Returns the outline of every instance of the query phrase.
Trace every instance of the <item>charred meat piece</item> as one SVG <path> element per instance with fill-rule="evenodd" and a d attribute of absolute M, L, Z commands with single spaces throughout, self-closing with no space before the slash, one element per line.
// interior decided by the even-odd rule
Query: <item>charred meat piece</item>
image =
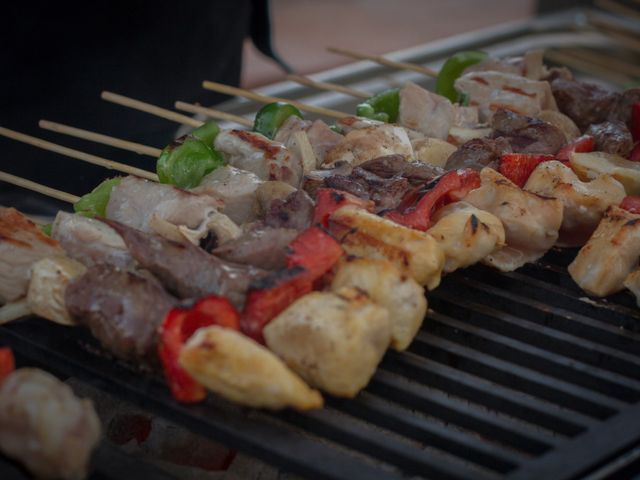
<path fill-rule="evenodd" d="M 469 168 L 480 170 L 485 167 L 497 167 L 502 153 L 509 153 L 512 151 L 509 143 L 505 138 L 476 138 L 466 142 L 457 149 L 448 159 L 446 165 L 446 170 Z"/>
<path fill-rule="evenodd" d="M 634 144 L 632 136 L 629 130 L 624 122 L 617 120 L 615 121 L 609 121 L 589 126 L 585 134 L 593 137 L 595 141 L 595 150 L 627 157 L 633 148 Z"/>
<path fill-rule="evenodd" d="M 92 451 L 100 441 L 100 421 L 90 401 L 77 398 L 70 387 L 44 371 L 31 368 L 23 368 L 13 372 L 0 385 L 0 451 L 24 464 L 38 479 L 79 480 L 87 476 Z"/>
<path fill-rule="evenodd" d="M 44 234 L 36 225 L 15 209 L 0 207 L 0 304 L 16 300 L 26 294 L 31 273 L 32 264 L 45 257 L 65 254 L 57 242 Z"/>
<path fill-rule="evenodd" d="M 367 161 L 359 166 L 360 168 L 378 176 L 387 179 L 400 176 L 405 178 L 413 185 L 426 183 L 445 172 L 441 168 L 421 162 L 409 162 L 405 161 L 403 156 L 399 155 L 388 155 Z"/>
<path fill-rule="evenodd" d="M 112 221 L 106 222 L 121 235 L 132 255 L 141 267 L 153 273 L 169 291 L 181 298 L 192 298 L 213 294 L 227 297 L 237 306 L 242 306 L 245 294 L 251 280 L 263 274 L 262 270 L 247 266 L 228 263 L 191 244 L 183 244 L 171 241 L 157 235 L 146 233 Z"/>
<path fill-rule="evenodd" d="M 283 200 L 279 199 L 272 201 L 268 212 L 266 213 L 264 221 L 267 226 L 275 228 L 296 229 L 294 230 L 301 231 L 310 226 L 313 215 L 314 203 L 308 194 L 303 190 L 298 190 L 290 194 Z"/>
<path fill-rule="evenodd" d="M 609 112 L 608 120 L 613 121 L 620 121 L 624 123 L 630 128 L 632 104 L 640 103 L 640 88 L 632 88 L 623 92 L 612 106 Z"/>
<path fill-rule="evenodd" d="M 555 154 L 565 143 L 565 135 L 561 130 L 551 124 L 538 119 L 518 114 L 505 109 L 498 109 L 494 115 L 491 123 L 494 138 L 503 137 L 509 142 L 512 151 L 518 153 Z"/>
<path fill-rule="evenodd" d="M 582 131 L 588 128 L 590 124 L 600 123 L 606 120 L 609 115 L 612 106 L 618 102 L 620 94 L 608 91 L 594 84 L 573 80 L 569 80 L 561 78 L 557 78 L 551 82 L 551 88 L 557 104 L 560 111 L 570 117 Z"/>
<path fill-rule="evenodd" d="M 52 238 L 57 240 L 70 257 L 87 266 L 91 266 L 100 263 L 105 263 L 125 269 L 134 265 L 134 261 L 121 237 L 110 227 L 101 221 L 75 214 L 60 211 L 57 215 L 52 227 Z"/>
<path fill-rule="evenodd" d="M 298 230 L 289 228 L 262 228 L 246 233 L 242 236 L 215 249 L 212 254 L 227 261 L 246 265 L 250 265 L 268 270 L 272 270 L 286 267 L 287 246 L 299 234 Z"/>
<path fill-rule="evenodd" d="M 112 266 L 102 264 L 90 267 L 84 275 L 75 278 L 67 287 L 65 294 L 65 303 L 70 314 L 78 324 L 86 326 L 108 351 L 120 358 L 151 361 L 155 358 L 156 346 L 157 328 L 170 308 L 176 304 L 177 300 L 166 292 L 158 281 L 152 276 L 118 269 Z"/>

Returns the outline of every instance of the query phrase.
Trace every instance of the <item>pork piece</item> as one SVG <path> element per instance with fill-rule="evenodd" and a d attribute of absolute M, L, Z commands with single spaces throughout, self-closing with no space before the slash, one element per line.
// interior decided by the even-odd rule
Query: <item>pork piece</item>
<path fill-rule="evenodd" d="M 330 151 L 342 141 L 344 137 L 338 133 L 331 130 L 327 124 L 321 120 L 315 120 L 306 132 L 316 158 L 318 167 L 324 164 L 327 154 Z"/>
<path fill-rule="evenodd" d="M 359 167 L 380 177 L 387 179 L 399 176 L 406 178 L 412 185 L 419 185 L 428 182 L 445 172 L 442 168 L 424 163 L 419 161 L 413 162 L 407 162 L 402 155 L 388 155 L 364 162 Z"/>
<path fill-rule="evenodd" d="M 616 102 L 612 105 L 608 115 L 608 121 L 620 121 L 624 123 L 629 127 L 631 127 L 632 104 L 640 103 L 640 88 L 632 88 L 626 90 L 617 98 Z"/>
<path fill-rule="evenodd" d="M 635 145 L 631 133 L 623 121 L 607 121 L 602 123 L 590 125 L 584 134 L 591 135 L 595 141 L 595 150 L 627 157 Z"/>
<path fill-rule="evenodd" d="M 343 161 L 355 166 L 372 159 L 387 155 L 398 154 L 408 159 L 413 158 L 413 151 L 410 140 L 404 128 L 390 124 L 383 125 L 350 131 L 338 145 L 329 151 L 325 159 L 325 165 L 334 166 L 338 161 Z"/>
<path fill-rule="evenodd" d="M 216 169 L 204 177 L 198 187 L 192 190 L 193 192 L 213 196 L 221 201 L 220 211 L 226 215 L 234 222 L 239 225 L 256 220 L 258 213 L 258 203 L 256 194 L 257 190 L 263 182 L 257 175 L 249 171 L 239 169 L 229 165 Z"/>
<path fill-rule="evenodd" d="M 106 263 L 122 269 L 132 267 L 135 263 L 121 237 L 110 227 L 101 221 L 75 214 L 60 211 L 55 218 L 52 229 L 52 238 L 56 239 L 64 250 L 68 252 L 68 256 L 87 266 L 91 266 L 100 263 Z"/>
<path fill-rule="evenodd" d="M 450 101 L 445 97 L 426 90 L 409 81 L 400 91 L 400 99 L 398 123 L 403 126 L 420 132 L 429 137 L 441 139 L 447 139 L 449 130 L 454 123 L 455 116 L 454 107 Z"/>
<path fill-rule="evenodd" d="M 597 85 L 576 80 L 569 80 L 561 78 L 557 78 L 551 82 L 551 88 L 557 104 L 560 111 L 570 117 L 582 131 L 586 130 L 591 124 L 604 122 L 607 118 L 612 107 L 620 99 L 620 94 L 608 91 Z"/>
<path fill-rule="evenodd" d="M 38 479 L 65 480 L 79 480 L 87 477 L 92 450 L 98 445 L 101 434 L 100 421 L 90 400 L 79 399 L 68 386 L 44 371 L 32 368 L 21 368 L 9 375 L 0 385 L 0 451 L 23 464 Z"/>
<path fill-rule="evenodd" d="M 307 131 L 312 123 L 310 120 L 305 120 L 295 115 L 290 115 L 285 121 L 277 130 L 274 136 L 273 140 L 278 143 L 285 144 L 291 139 L 294 133 L 301 131 Z"/>
<path fill-rule="evenodd" d="M 635 296 L 638 307 L 640 307 L 640 268 L 635 270 L 627 276 L 623 283 L 624 287 L 630 290 L 633 295 Z"/>
<path fill-rule="evenodd" d="M 483 262 L 495 267 L 502 271 L 513 271 L 526 263 L 534 261 L 541 257 L 555 244 L 558 237 L 563 215 L 563 203 L 557 199 L 544 197 L 520 189 L 505 177 L 489 167 L 481 170 L 481 186 L 465 196 L 464 201 L 482 210 L 488 211 L 500 219 L 504 226 L 506 246 L 487 256 Z"/>
<path fill-rule="evenodd" d="M 0 207 L 0 304 L 17 300 L 26 294 L 31 273 L 31 265 L 42 258 L 64 254 L 57 241 L 46 236 L 36 225 L 15 209 Z"/>
<path fill-rule="evenodd" d="M 542 162 L 532 173 L 526 183 L 524 189 L 542 196 L 556 198 L 563 202 L 563 219 L 559 234 L 558 245 L 565 246 L 581 246 L 586 242 L 596 228 L 608 207 L 612 205 L 618 205 L 626 195 L 624 186 L 610 175 L 604 174 L 600 175 L 594 180 L 582 182 L 571 168 L 558 161 Z"/>
<path fill-rule="evenodd" d="M 303 167 L 300 159 L 292 156 L 283 144 L 269 140 L 259 133 L 243 130 L 222 130 L 216 138 L 214 144 L 216 149 L 223 154 L 228 163 L 235 167 L 252 172 L 262 180 L 280 180 L 290 184 L 297 188 L 301 183 L 303 176 Z"/>
<path fill-rule="evenodd" d="M 632 213 L 616 206 L 610 206 L 592 236 L 579 252 L 577 256 L 567 269 L 575 282 L 584 290 L 591 295 L 602 297 L 609 295 L 621 290 L 628 275 L 638 267 L 638 260 L 640 256 L 640 215 Z"/>
<path fill-rule="evenodd" d="M 272 270 L 286 267 L 286 261 L 287 247 L 299 233 L 296 229 L 282 228 L 261 228 L 246 233 L 242 236 L 213 250 L 212 254 L 227 261 L 245 265 L 250 265 L 267 270 Z"/>
<path fill-rule="evenodd" d="M 485 72 L 471 72 L 462 76 L 455 81 L 455 86 L 457 90 L 469 96 L 469 105 L 479 107 L 480 121 L 484 122 L 490 120 L 496 110 L 503 108 L 528 116 L 535 116 L 543 110 L 555 110 L 557 107 L 548 82 L 531 80 L 521 76 L 507 73 L 489 71 Z"/>
<path fill-rule="evenodd" d="M 388 310 L 371 302 L 363 293 L 353 289 L 340 289 L 336 293 L 324 292 L 312 292 L 297 300 L 269 323 L 264 330 L 266 345 L 294 371 L 310 384 L 336 396 L 352 398 L 367 385 L 390 343 L 391 327 Z"/>
<path fill-rule="evenodd" d="M 521 76 L 535 80 L 540 80 L 549 73 L 543 63 L 543 58 L 544 50 L 528 50 L 523 57 L 515 57 L 501 58 L 489 57 L 477 64 L 472 65 L 465 70 L 464 73 L 489 71 L 507 73 Z"/>
<path fill-rule="evenodd" d="M 518 114 L 506 109 L 501 108 L 496 111 L 492 119 L 491 124 L 494 138 L 504 137 L 509 143 L 512 151 L 518 153 L 555 154 L 561 147 L 565 145 L 565 135 L 560 129 L 546 122 L 530 117 Z"/>
<path fill-rule="evenodd" d="M 434 216 L 435 225 L 426 232 L 438 242 L 444 253 L 445 259 L 444 272 L 448 273 L 475 264 L 505 245 L 505 231 L 501 221 L 494 215 L 486 211 L 477 208 L 465 202 L 456 202 L 438 210 Z"/>
<path fill-rule="evenodd" d="M 153 273 L 169 291 L 181 298 L 194 298 L 212 294 L 228 297 L 237 306 L 242 306 L 250 282 L 265 272 L 253 267 L 226 262 L 193 245 L 174 242 L 154 234 L 149 234 L 112 221 L 107 221 L 122 237 L 132 255 L 139 265 Z"/>
<path fill-rule="evenodd" d="M 450 170 L 468 168 L 479 170 L 486 167 L 497 168 L 502 154 L 512 152 L 509 140 L 502 138 L 477 138 L 468 141 L 459 147 L 449 158 L 446 163 L 445 169 Z"/>
<path fill-rule="evenodd" d="M 326 178 L 324 184 L 326 187 L 348 192 L 363 199 L 372 200 L 376 205 L 377 212 L 392 209 L 397 207 L 407 193 L 412 187 L 406 178 L 398 176 L 387 178 L 380 177 L 360 167 L 356 167 L 348 176 L 336 175 Z"/>
<path fill-rule="evenodd" d="M 107 350 L 119 358 L 153 361 L 156 354 L 157 329 L 166 314 L 178 301 L 168 294 L 154 277 L 131 271 L 124 271 L 109 265 L 99 264 L 89 268 L 86 273 L 70 282 L 65 293 L 65 302 L 70 315 L 78 324 L 86 326 Z"/>
<path fill-rule="evenodd" d="M 265 225 L 274 228 L 294 229 L 300 232 L 310 226 L 312 219 L 315 205 L 314 202 L 306 192 L 301 189 L 290 194 L 283 200 L 274 200 L 271 204 L 269 210 L 266 214 L 264 219 Z"/>
<path fill-rule="evenodd" d="M 392 263 L 386 260 L 347 257 L 338 267 L 331 284 L 331 290 L 337 292 L 344 288 L 355 288 L 366 293 L 373 302 L 387 309 L 391 326 L 391 347 L 399 351 L 405 350 L 410 344 L 423 322 L 427 311 L 427 302 L 424 289 L 411 278 L 405 275 Z"/>

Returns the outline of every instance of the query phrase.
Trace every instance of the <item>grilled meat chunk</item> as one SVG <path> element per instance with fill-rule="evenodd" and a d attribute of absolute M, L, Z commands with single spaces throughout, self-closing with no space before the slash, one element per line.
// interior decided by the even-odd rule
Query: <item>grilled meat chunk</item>
<path fill-rule="evenodd" d="M 585 134 L 592 136 L 595 142 L 595 150 L 627 157 L 635 145 L 631 133 L 623 121 L 607 121 L 602 123 L 590 125 Z"/>
<path fill-rule="evenodd" d="M 491 123 L 494 138 L 504 137 L 507 140 L 512 151 L 518 153 L 555 154 L 565 143 L 565 135 L 561 130 L 551 124 L 538 119 L 518 114 L 502 108 L 497 110 L 492 119 Z"/>
<path fill-rule="evenodd" d="M 244 302 L 244 298 L 250 282 L 264 273 L 262 270 L 250 266 L 231 264 L 216 257 L 193 245 L 174 242 L 154 234 L 149 234 L 112 221 L 106 222 L 121 235 L 132 255 L 141 267 L 153 273 L 169 291 L 181 298 L 193 298 L 211 294 L 215 294 L 227 297 L 239 308 Z"/>
<path fill-rule="evenodd" d="M 248 232 L 236 239 L 223 245 L 212 251 L 212 254 L 227 261 L 239 264 L 249 265 L 267 270 L 272 270 L 286 267 L 287 245 L 299 234 L 298 230 L 289 228 L 260 228 Z"/>
<path fill-rule="evenodd" d="M 328 125 L 321 120 L 315 120 L 310 127 L 306 131 L 308 139 L 311 145 L 316 158 L 318 167 L 324 164 L 327 154 L 337 145 L 342 141 L 344 137 L 330 129 Z"/>
<path fill-rule="evenodd" d="M 571 80 L 560 78 L 556 78 L 551 83 L 551 88 L 557 104 L 560 111 L 570 117 L 583 132 L 586 129 L 592 124 L 602 123 L 606 120 L 613 105 L 618 102 L 620 94 L 608 91 L 597 85 L 576 80 Z"/>
<path fill-rule="evenodd" d="M 624 287 L 630 290 L 636 299 L 636 302 L 639 308 L 640 306 L 640 267 L 628 275 L 625 279 L 623 283 Z"/>
<path fill-rule="evenodd" d="M 63 480 L 78 480 L 86 478 L 92 451 L 100 441 L 100 421 L 90 401 L 77 398 L 69 387 L 51 375 L 41 370 L 30 368 L 21 368 L 8 376 L 0 385 L 0 451 L 24 464 L 28 470 L 40 479 Z"/>
<path fill-rule="evenodd" d="M 640 88 L 636 88 L 626 89 L 616 100 L 616 102 L 612 105 L 607 118 L 610 121 L 620 121 L 624 123 L 629 127 L 631 127 L 632 105 L 636 103 L 640 103 Z"/>
<path fill-rule="evenodd" d="M 290 115 L 277 130 L 273 140 L 278 143 L 285 144 L 291 139 L 294 133 L 301 131 L 307 131 L 312 123 L 310 120 L 305 120 L 295 115 Z"/>
<path fill-rule="evenodd" d="M 548 73 L 543 63 L 543 58 L 544 50 L 528 50 L 523 57 L 513 57 L 501 58 L 489 57 L 477 64 L 472 65 L 465 70 L 464 73 L 489 71 L 507 73 L 522 76 L 530 79 L 537 80 L 541 79 Z"/>
<path fill-rule="evenodd" d="M 402 155 L 389 155 L 370 160 L 359 165 L 360 168 L 386 179 L 398 176 L 404 177 L 413 185 L 420 185 L 427 182 L 444 173 L 443 169 L 420 161 L 414 162 L 407 162 Z"/>
<path fill-rule="evenodd" d="M 312 220 L 314 208 L 314 202 L 304 190 L 298 190 L 290 194 L 284 199 L 279 199 L 272 201 L 269 209 L 265 216 L 264 222 L 267 226 L 275 228 L 296 229 L 294 230 L 301 231 L 310 226 Z"/>
<path fill-rule="evenodd" d="M 454 107 L 450 101 L 445 97 L 428 91 L 412 82 L 408 82 L 400 91 L 400 103 L 399 108 L 398 123 L 403 126 L 420 132 L 429 137 L 441 139 L 446 139 L 455 118 Z"/>
<path fill-rule="evenodd" d="M 121 237 L 110 227 L 101 221 L 75 214 L 59 211 L 55 219 L 52 229 L 52 238 L 56 239 L 69 256 L 87 266 L 91 266 L 100 263 L 106 263 L 122 269 L 132 267 L 135 263 Z"/>
<path fill-rule="evenodd" d="M 600 297 L 609 295 L 621 290 L 628 275 L 638 267 L 638 260 L 640 256 L 640 215 L 632 213 L 616 206 L 610 206 L 597 228 L 589 240 L 583 247 L 568 268 L 569 273 L 575 282 L 589 294 Z"/>
<path fill-rule="evenodd" d="M 31 265 L 42 258 L 64 254 L 57 241 L 46 236 L 36 225 L 15 209 L 0 207 L 0 304 L 10 302 L 18 299 L 26 294 L 31 273 Z"/>
<path fill-rule="evenodd" d="M 476 138 L 466 142 L 457 149 L 448 159 L 446 163 L 446 170 L 451 170 L 469 168 L 477 170 L 487 167 L 496 168 L 502 154 L 511 152 L 511 147 L 509 141 L 503 138 Z"/>

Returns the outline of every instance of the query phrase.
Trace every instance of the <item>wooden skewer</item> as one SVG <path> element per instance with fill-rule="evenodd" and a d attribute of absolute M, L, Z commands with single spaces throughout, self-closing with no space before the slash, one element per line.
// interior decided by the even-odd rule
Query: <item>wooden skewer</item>
<path fill-rule="evenodd" d="M 333 83 L 316 81 L 306 76 L 290 74 L 286 78 L 291 81 L 317 89 L 329 91 L 333 91 L 360 98 L 370 98 L 373 94 L 337 84 Z"/>
<path fill-rule="evenodd" d="M 594 5 L 602 9 L 611 13 L 626 17 L 640 19 L 640 13 L 635 9 L 619 3 L 615 1 L 611 0 L 595 0 Z"/>
<path fill-rule="evenodd" d="M 604 68 L 594 64 L 560 52 L 554 51 L 548 51 L 544 53 L 546 58 L 560 64 L 568 66 L 587 73 L 593 74 L 607 78 L 616 83 L 623 84 L 630 82 L 631 78 L 626 75 L 617 73 L 608 68 Z"/>
<path fill-rule="evenodd" d="M 174 105 L 176 109 L 192 113 L 198 113 L 206 115 L 209 117 L 217 119 L 231 122 L 248 127 L 254 126 L 252 121 L 243 117 L 229 113 L 201 106 L 180 101 L 176 101 Z"/>
<path fill-rule="evenodd" d="M 101 94 L 101 98 L 107 101 L 138 110 L 182 124 L 197 128 L 205 123 L 182 114 L 134 99 L 107 91 L 103 91 Z"/>
<path fill-rule="evenodd" d="M 365 54 L 335 47 L 327 47 L 327 51 L 360 60 L 370 60 L 380 64 L 399 69 L 415 71 L 431 77 L 437 78 L 438 72 L 430 68 L 415 64 L 390 60 L 383 56 Z"/>
<path fill-rule="evenodd" d="M 221 93 L 243 97 L 262 103 L 285 102 L 290 104 L 301 110 L 335 118 L 343 118 L 351 116 L 351 115 L 339 111 L 316 106 L 308 105 L 294 100 L 277 97 L 263 95 L 244 89 L 205 80 L 202 84 L 203 88 Z"/>
<path fill-rule="evenodd" d="M 76 137 L 126 150 L 156 158 L 161 154 L 162 150 L 157 148 L 144 145 L 120 139 L 106 135 L 77 128 L 62 124 L 42 119 L 39 123 L 40 128 Z"/>
<path fill-rule="evenodd" d="M 595 27 L 603 31 L 607 35 L 622 45 L 632 50 L 640 52 L 640 42 L 637 38 L 637 33 L 622 25 L 615 24 L 609 21 L 597 18 L 592 15 L 588 15 L 589 22 Z"/>
<path fill-rule="evenodd" d="M 110 169 L 117 170 L 129 174 L 155 181 L 159 181 L 156 174 L 145 170 L 100 157 L 40 139 L 39 138 L 24 134 L 2 127 L 0 127 L 0 135 L 47 150 Z"/>
<path fill-rule="evenodd" d="M 563 53 L 570 55 L 583 60 L 588 61 L 600 66 L 622 72 L 628 75 L 640 78 L 640 66 L 634 65 L 620 60 L 607 55 L 600 54 L 600 53 L 576 49 L 569 49 L 567 50 L 563 50 Z"/>
<path fill-rule="evenodd" d="M 0 171 L 0 180 L 17 186 L 43 194 L 50 197 L 70 203 L 75 203 L 81 198 L 72 194 L 49 187 L 2 171 Z"/>

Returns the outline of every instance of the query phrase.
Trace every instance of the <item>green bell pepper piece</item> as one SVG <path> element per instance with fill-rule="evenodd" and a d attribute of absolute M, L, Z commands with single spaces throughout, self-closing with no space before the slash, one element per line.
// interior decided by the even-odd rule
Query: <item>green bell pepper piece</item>
<path fill-rule="evenodd" d="M 122 179 L 119 177 L 115 177 L 102 182 L 89 193 L 82 196 L 74 205 L 74 211 L 79 214 L 87 217 L 106 216 L 106 209 L 112 190 L 115 186 L 119 185 Z"/>
<path fill-rule="evenodd" d="M 40 225 L 40 230 L 46 235 L 50 237 L 51 237 L 52 233 L 52 226 L 54 226 L 50 223 L 48 224 L 46 224 Z"/>
<path fill-rule="evenodd" d="M 207 145 L 213 148 L 214 142 L 220 130 L 220 129 L 216 122 L 210 121 L 205 123 L 191 132 L 191 136 L 192 136 L 202 141 Z"/>
<path fill-rule="evenodd" d="M 470 66 L 481 62 L 489 56 L 485 52 L 477 51 L 463 51 L 455 54 L 448 59 L 440 70 L 436 83 L 436 93 L 445 97 L 454 102 L 460 102 L 460 93 L 455 89 L 454 84 L 455 80 L 460 77 L 464 70 Z"/>
<path fill-rule="evenodd" d="M 177 139 L 164 149 L 157 161 L 156 168 L 160 182 L 174 185 L 180 188 L 193 188 L 199 185 L 203 177 L 220 166 L 225 165 L 222 155 L 207 144 L 202 140 L 191 135 L 187 135 Z"/>
<path fill-rule="evenodd" d="M 256 113 L 253 130 L 257 132 L 272 140 L 277 131 L 288 118 L 293 115 L 303 118 L 302 114 L 297 108 L 290 104 L 283 102 L 276 102 L 265 105 Z"/>
<path fill-rule="evenodd" d="M 400 97 L 399 96 L 399 89 L 393 88 L 384 91 L 371 97 L 363 102 L 357 105 L 356 110 L 356 115 L 362 117 L 389 123 L 396 123 L 399 112 Z"/>

